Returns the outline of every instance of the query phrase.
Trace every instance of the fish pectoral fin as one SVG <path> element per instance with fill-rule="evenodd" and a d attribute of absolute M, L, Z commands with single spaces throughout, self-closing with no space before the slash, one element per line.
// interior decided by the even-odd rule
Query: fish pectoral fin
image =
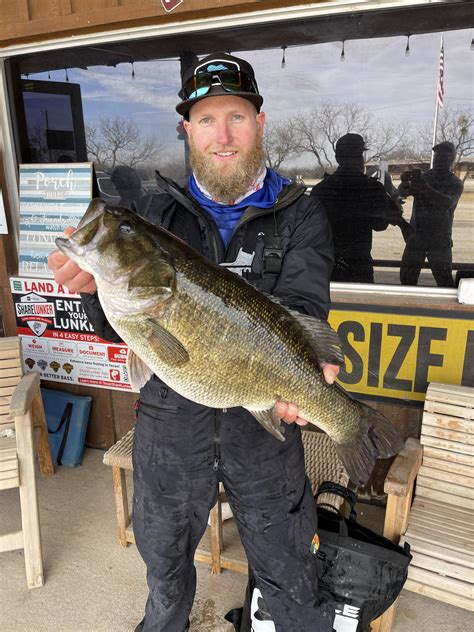
<path fill-rule="evenodd" d="M 130 383 L 133 389 L 139 391 L 148 381 L 151 377 L 153 373 L 152 369 L 129 348 L 128 352 L 126 364 Z"/>
<path fill-rule="evenodd" d="M 181 366 L 189 361 L 189 355 L 187 351 L 183 346 L 180 341 L 164 328 L 157 322 L 148 318 L 144 324 L 145 330 L 145 334 L 150 344 L 153 345 L 153 351 L 159 356 L 160 360 L 167 364 L 168 366 L 177 367 Z"/>
<path fill-rule="evenodd" d="M 259 411 L 249 410 L 250 414 L 271 434 L 275 437 L 281 441 L 285 441 L 285 437 L 283 436 L 284 428 L 282 425 L 281 419 L 275 415 L 273 406 L 271 409 Z"/>

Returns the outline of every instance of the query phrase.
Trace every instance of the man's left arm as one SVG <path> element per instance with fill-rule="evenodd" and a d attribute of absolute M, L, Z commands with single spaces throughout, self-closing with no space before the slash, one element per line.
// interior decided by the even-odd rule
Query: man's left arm
<path fill-rule="evenodd" d="M 284 304 L 298 311 L 326 320 L 330 309 L 330 300 L 329 283 L 334 264 L 333 243 L 329 223 L 324 210 L 318 202 L 305 196 L 300 199 L 296 215 L 296 222 L 282 265 L 278 281 L 272 294 L 282 299 Z M 307 421 L 299 417 L 297 403 L 278 402 L 275 407 L 275 414 L 288 423 L 295 422 L 300 425 L 307 425 Z M 329 384 L 333 383 L 339 371 L 339 365 L 321 364 L 325 379 Z"/>

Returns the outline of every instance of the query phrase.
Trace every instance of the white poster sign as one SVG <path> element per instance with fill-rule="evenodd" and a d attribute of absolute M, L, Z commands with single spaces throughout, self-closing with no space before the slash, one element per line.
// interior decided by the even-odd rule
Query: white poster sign
<path fill-rule="evenodd" d="M 20 164 L 20 229 L 19 272 L 20 276 L 29 276 L 45 278 L 52 278 L 53 274 L 47 265 L 47 259 L 50 252 L 56 248 L 55 239 L 61 236 L 65 228 L 69 226 L 75 227 L 85 212 L 92 197 L 92 163 L 59 163 L 55 164 Z"/>

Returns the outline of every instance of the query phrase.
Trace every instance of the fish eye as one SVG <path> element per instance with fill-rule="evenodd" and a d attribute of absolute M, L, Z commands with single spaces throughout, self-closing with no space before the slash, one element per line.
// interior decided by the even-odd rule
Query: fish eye
<path fill-rule="evenodd" d="M 133 231 L 132 225 L 127 221 L 122 221 L 119 226 L 119 231 L 123 234 L 131 234 Z"/>

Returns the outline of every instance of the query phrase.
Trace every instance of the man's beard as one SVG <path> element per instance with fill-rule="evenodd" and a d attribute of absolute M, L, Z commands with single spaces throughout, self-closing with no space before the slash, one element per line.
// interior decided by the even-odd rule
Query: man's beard
<path fill-rule="evenodd" d="M 192 169 L 197 180 L 215 200 L 228 205 L 248 192 L 252 184 L 256 179 L 264 164 L 265 157 L 263 149 L 262 135 L 260 133 L 256 139 L 254 145 L 248 152 L 244 153 L 239 149 L 239 157 L 228 164 L 223 164 L 220 170 L 216 165 L 211 155 L 196 148 L 191 138 L 189 138 L 190 157 Z M 224 147 L 219 151 L 231 151 L 232 147 Z"/>

